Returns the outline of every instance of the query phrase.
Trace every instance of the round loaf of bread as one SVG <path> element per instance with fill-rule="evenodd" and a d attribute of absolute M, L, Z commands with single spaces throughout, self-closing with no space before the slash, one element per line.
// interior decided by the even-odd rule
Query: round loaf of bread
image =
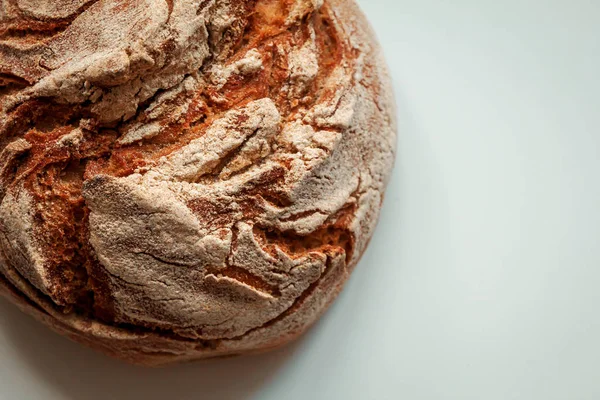
<path fill-rule="evenodd" d="M 0 5 L 0 290 L 23 310 L 72 339 L 131 362 L 150 365 L 268 350 L 293 340 L 313 324 L 334 299 L 364 251 L 375 227 L 394 158 L 396 135 L 395 108 L 385 63 L 373 34 L 353 0 L 7 0 Z"/>

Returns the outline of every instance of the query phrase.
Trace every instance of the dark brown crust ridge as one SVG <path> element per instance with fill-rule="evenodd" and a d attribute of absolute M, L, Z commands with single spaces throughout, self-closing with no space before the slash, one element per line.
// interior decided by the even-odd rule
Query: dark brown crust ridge
<path fill-rule="evenodd" d="M 8 0 L 0 12 L 0 291 L 27 313 L 74 340 L 130 362 L 153 365 L 267 350 L 291 341 L 313 324 L 336 296 L 365 249 L 374 228 L 396 150 L 394 106 L 385 65 L 373 35 L 353 0 L 284 0 L 169 2 L 162 0 L 81 0 L 43 1 L 34 8 L 31 0 Z"/>

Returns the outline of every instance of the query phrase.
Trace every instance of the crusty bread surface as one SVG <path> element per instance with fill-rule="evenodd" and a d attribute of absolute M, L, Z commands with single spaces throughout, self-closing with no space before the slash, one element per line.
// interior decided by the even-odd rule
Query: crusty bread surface
<path fill-rule="evenodd" d="M 289 342 L 307 330 L 335 299 L 373 234 L 394 159 L 396 135 L 395 108 L 385 63 L 370 27 L 352 0 L 0 0 L 0 291 L 24 311 L 69 338 L 135 364 L 155 365 L 268 350 Z"/>

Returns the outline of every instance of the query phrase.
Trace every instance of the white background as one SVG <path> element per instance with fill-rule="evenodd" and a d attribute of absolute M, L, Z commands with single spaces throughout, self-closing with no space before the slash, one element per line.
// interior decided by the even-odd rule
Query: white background
<path fill-rule="evenodd" d="M 361 2 L 384 46 L 395 82 L 400 124 L 398 160 L 376 236 L 348 286 L 325 318 L 300 343 L 267 355 L 148 370 L 115 362 L 51 333 L 1 300 L 0 305 L 0 399 L 178 400 L 183 399 L 377 399 L 600 400 L 600 2 L 596 0 L 365 0 Z"/>

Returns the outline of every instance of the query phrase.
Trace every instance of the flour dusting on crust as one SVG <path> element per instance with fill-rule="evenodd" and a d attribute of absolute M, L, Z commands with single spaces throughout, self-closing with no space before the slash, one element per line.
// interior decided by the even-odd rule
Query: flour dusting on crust
<path fill-rule="evenodd" d="M 219 0 L 13 0 L 0 3 L 0 285 L 5 295 L 57 331 L 107 353 L 137 363 L 156 364 L 264 350 L 290 341 L 308 328 L 334 299 L 365 249 L 375 227 L 394 158 L 396 134 L 395 110 L 385 64 L 370 28 L 352 0 L 257 0 L 242 2 Z"/>

